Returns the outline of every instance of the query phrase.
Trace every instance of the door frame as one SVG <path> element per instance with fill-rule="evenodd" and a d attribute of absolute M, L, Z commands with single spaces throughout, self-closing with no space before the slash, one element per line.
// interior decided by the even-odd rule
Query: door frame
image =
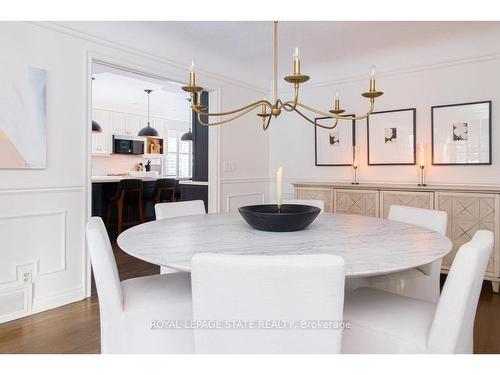
<path fill-rule="evenodd" d="M 85 205 L 86 223 L 91 216 L 92 200 L 92 133 L 91 129 L 92 115 L 92 78 L 93 64 L 98 63 L 118 69 L 152 78 L 177 82 L 183 82 L 183 75 L 187 76 L 187 68 L 176 66 L 167 61 L 161 61 L 157 58 L 151 59 L 147 57 L 129 55 L 124 58 L 117 58 L 96 51 L 88 50 L 86 61 L 86 89 L 87 127 L 85 169 L 85 194 L 86 200 Z M 208 177 L 208 212 L 220 212 L 220 132 L 218 126 L 209 127 L 209 143 L 208 162 L 209 166 Z M 85 296 L 89 298 L 91 291 L 91 264 L 87 244 L 85 248 L 83 261 L 85 265 L 83 277 L 85 288 Z M 220 112 L 220 100 L 221 90 L 220 86 L 204 88 L 209 92 L 209 112 Z M 216 117 L 212 121 L 219 121 Z"/>

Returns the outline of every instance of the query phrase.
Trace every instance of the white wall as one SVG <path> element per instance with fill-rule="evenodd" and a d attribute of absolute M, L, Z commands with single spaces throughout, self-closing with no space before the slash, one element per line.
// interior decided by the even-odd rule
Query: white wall
<path fill-rule="evenodd" d="M 69 31 L 56 25 L 41 23 L 0 22 L 0 46 L 2 53 L 0 60 L 39 67 L 47 70 L 48 134 L 47 168 L 43 170 L 0 170 L 0 244 L 1 248 L 0 293 L 1 319 L 5 320 L 82 299 L 88 291 L 84 229 L 88 206 L 86 190 L 88 181 L 87 155 L 90 150 L 88 135 L 89 54 L 98 58 L 180 81 L 187 78 L 187 68 L 178 64 L 169 63 L 161 57 L 149 55 L 135 46 L 127 46 L 126 39 L 119 48 L 102 39 Z M 245 191 L 247 180 L 268 176 L 268 148 L 267 137 L 260 133 L 257 118 L 246 118 L 235 122 L 231 127 L 220 131 L 220 162 L 230 161 L 236 166 L 234 172 L 227 173 L 221 172 L 221 178 L 235 177 L 241 181 L 220 189 L 219 201 L 224 202 L 231 191 Z M 200 78 L 200 83 L 219 92 L 221 108 L 227 109 L 256 98 L 262 97 L 262 93 L 239 84 L 219 81 L 211 76 Z M 257 189 L 267 195 L 267 184 L 263 183 Z M 11 314 L 3 310 L 8 302 L 12 308 Z M 174 52 L 170 50 L 169 61 L 175 60 Z M 247 152 L 252 152 L 253 158 L 247 159 Z"/>
<path fill-rule="evenodd" d="M 493 164 L 489 166 L 427 166 L 426 175 L 428 183 L 457 184 L 500 184 L 500 175 L 498 171 L 500 134 L 497 129 L 500 115 L 498 103 L 500 103 L 500 54 L 435 65 L 426 65 L 413 69 L 400 70 L 383 74 L 377 80 L 377 88 L 386 93 L 376 101 L 376 111 L 409 108 L 416 108 L 416 126 L 417 142 L 426 144 L 430 162 L 431 137 L 431 106 L 436 105 L 492 100 L 492 156 Z M 301 119 L 298 115 L 287 113 L 272 124 L 271 136 L 270 175 L 274 178 L 273 173 L 279 166 L 283 166 L 286 184 L 284 188 L 288 197 L 293 196 L 293 188 L 289 182 L 297 180 L 352 181 L 352 167 L 316 167 L 314 161 L 314 127 Z M 300 98 L 302 102 L 324 110 L 331 108 L 336 87 L 341 89 L 341 103 L 348 113 L 360 114 L 366 112 L 369 102 L 359 94 L 367 89 L 368 76 L 363 79 L 339 79 L 336 83 L 312 85 L 301 90 Z M 359 178 L 361 182 L 383 182 L 418 183 L 418 166 L 367 166 L 366 141 L 366 119 L 356 122 L 356 141 L 359 148 Z M 385 60 L 376 60 L 377 65 L 383 67 Z M 467 45 L 463 45 L 464 53 L 470 53 Z M 271 184 L 271 194 L 274 195 L 275 184 Z"/>

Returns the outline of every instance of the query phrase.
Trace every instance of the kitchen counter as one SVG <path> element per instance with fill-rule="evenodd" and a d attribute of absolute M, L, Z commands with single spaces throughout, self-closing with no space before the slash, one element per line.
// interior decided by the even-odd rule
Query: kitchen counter
<path fill-rule="evenodd" d="M 180 183 L 178 184 L 183 185 L 191 185 L 204 186 L 208 186 L 208 182 L 206 181 L 198 181 L 186 180 L 182 180 L 178 182 Z"/>
<path fill-rule="evenodd" d="M 156 181 L 157 179 L 164 178 L 172 178 L 177 180 L 177 178 L 175 177 L 160 175 L 152 176 L 136 176 L 128 175 L 110 176 L 104 175 L 106 176 L 92 176 L 92 182 L 95 183 L 116 183 L 123 179 L 140 179 L 143 181 Z"/>

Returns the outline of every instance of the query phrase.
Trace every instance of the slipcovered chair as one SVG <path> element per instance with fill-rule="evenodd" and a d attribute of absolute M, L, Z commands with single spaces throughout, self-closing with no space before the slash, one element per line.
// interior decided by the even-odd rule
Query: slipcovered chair
<path fill-rule="evenodd" d="M 86 227 L 87 241 L 99 299 L 101 338 L 101 353 L 192 353 L 194 349 L 192 330 L 180 329 L 153 329 L 162 327 L 161 325 L 155 326 L 155 321 L 162 320 L 192 320 L 192 306 L 190 277 L 189 273 L 150 276 L 130 279 L 120 282 L 112 248 L 105 227 L 100 217 L 92 217 Z"/>
<path fill-rule="evenodd" d="M 440 291 L 440 276 L 442 259 L 430 263 L 416 268 L 394 273 L 364 278 L 357 280 L 347 281 L 351 285 L 357 283 L 361 286 L 369 286 L 369 287 L 431 302 L 438 302 Z M 388 219 L 415 225 L 432 230 L 441 234 L 445 235 L 447 226 L 447 213 L 443 211 L 432 210 L 410 207 L 406 206 L 392 205 L 389 210 Z"/>
<path fill-rule="evenodd" d="M 197 254 L 192 259 L 193 316 L 196 321 L 218 321 L 221 325 L 233 321 L 255 322 L 255 328 L 239 329 L 195 329 L 195 353 L 340 353 L 342 330 L 331 328 L 258 329 L 260 322 L 304 321 L 315 322 L 319 320 L 339 323 L 342 319 L 344 291 L 344 260 L 340 257 L 327 254 L 271 256 L 253 255 Z"/>
<path fill-rule="evenodd" d="M 204 202 L 201 200 L 196 200 L 192 201 L 183 201 L 177 202 L 159 203 L 155 205 L 156 220 L 160 220 L 165 219 L 183 216 L 195 215 L 199 215 L 206 214 Z"/>
<path fill-rule="evenodd" d="M 494 241 L 494 235 L 491 231 L 480 230 L 475 233 L 471 241 L 461 246 L 455 257 L 440 297 L 437 303 L 407 297 L 370 288 L 359 288 L 346 298 L 344 319 L 352 324 L 350 329 L 346 329 L 343 334 L 342 353 L 349 353 L 462 353 L 473 353 L 473 330 L 476 311 L 484 276 Z"/>
<path fill-rule="evenodd" d="M 201 200 L 195 200 L 193 201 L 186 201 L 163 203 L 159 203 L 155 205 L 156 220 L 160 220 L 185 216 L 196 215 L 201 215 L 206 214 L 204 202 Z M 160 274 L 165 274 L 175 272 L 179 272 L 168 267 L 160 266 Z"/>

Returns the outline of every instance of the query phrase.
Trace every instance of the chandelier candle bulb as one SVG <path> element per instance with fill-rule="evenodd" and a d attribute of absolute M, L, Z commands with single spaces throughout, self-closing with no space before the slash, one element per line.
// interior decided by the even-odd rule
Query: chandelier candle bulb
<path fill-rule="evenodd" d="M 338 88 L 336 91 L 335 98 L 335 109 L 338 110 L 340 109 L 340 102 L 339 98 L 340 96 Z"/>
<path fill-rule="evenodd" d="M 375 65 L 372 65 L 370 69 L 370 91 L 372 92 L 376 91 L 375 87 L 375 83 L 376 69 Z"/>
<path fill-rule="evenodd" d="M 283 200 L 282 193 L 282 186 L 283 168 L 281 167 L 279 167 L 276 174 L 277 178 L 277 202 L 278 210 L 281 208 Z"/>
<path fill-rule="evenodd" d="M 299 48 L 297 47 L 295 47 L 294 58 L 294 75 L 300 75 L 300 67 L 299 52 Z"/>
<path fill-rule="evenodd" d="M 191 63 L 190 69 L 189 84 L 191 86 L 195 86 L 195 64 L 193 60 Z"/>

